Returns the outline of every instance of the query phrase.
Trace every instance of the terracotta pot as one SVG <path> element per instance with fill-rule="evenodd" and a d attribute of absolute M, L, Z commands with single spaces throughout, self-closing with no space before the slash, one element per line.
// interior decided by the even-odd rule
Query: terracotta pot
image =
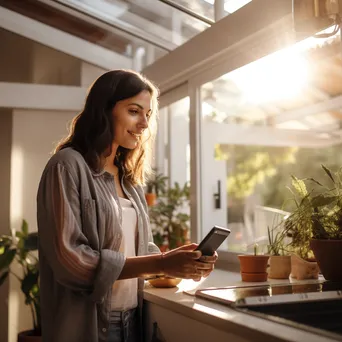
<path fill-rule="evenodd" d="M 156 198 L 157 198 L 155 193 L 145 193 L 145 198 L 148 206 L 152 206 L 156 204 Z"/>
<path fill-rule="evenodd" d="M 265 273 L 247 273 L 241 272 L 241 277 L 242 281 L 247 282 L 262 282 L 267 281 L 268 275 L 265 271 Z"/>
<path fill-rule="evenodd" d="M 319 267 L 317 263 L 318 262 L 310 262 L 303 259 L 298 256 L 293 254 L 292 256 L 291 254 L 291 277 L 295 278 L 299 280 L 310 279 L 318 279 Z"/>
<path fill-rule="evenodd" d="M 342 259 L 342 240 L 316 240 L 314 239 L 310 242 L 310 246 L 314 254 L 320 269 L 323 275 L 326 280 L 335 281 L 342 281 L 342 268 L 339 263 Z"/>
<path fill-rule="evenodd" d="M 238 257 L 240 261 L 240 269 L 241 273 L 266 273 L 269 256 L 265 255 L 238 255 Z"/>
<path fill-rule="evenodd" d="M 40 336 L 34 336 L 34 331 L 32 330 L 28 330 L 30 331 L 24 331 L 19 333 L 18 336 L 18 342 L 40 342 L 42 341 L 42 337 Z"/>
<path fill-rule="evenodd" d="M 168 245 L 163 245 L 159 247 L 161 252 L 165 252 L 169 251 L 169 245 L 167 244 Z"/>
<path fill-rule="evenodd" d="M 269 278 L 276 279 L 288 279 L 290 275 L 291 271 L 291 256 L 270 256 L 269 261 L 269 266 L 270 264 L 269 271 Z"/>

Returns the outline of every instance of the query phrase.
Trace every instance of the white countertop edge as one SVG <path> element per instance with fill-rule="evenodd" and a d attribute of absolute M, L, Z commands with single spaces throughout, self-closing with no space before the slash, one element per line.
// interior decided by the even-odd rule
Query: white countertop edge
<path fill-rule="evenodd" d="M 315 334 L 311 332 L 293 327 L 241 312 L 227 306 L 186 294 L 182 290 L 182 283 L 185 282 L 185 289 L 189 291 L 191 284 L 193 288 L 203 288 L 215 286 L 248 285 L 248 283 L 242 283 L 239 279 L 240 275 L 236 273 L 219 270 L 215 270 L 212 275 L 200 284 L 187 280 L 183 280 L 179 287 L 170 289 L 154 288 L 149 285 L 144 289 L 144 300 L 161 306 L 164 308 L 183 315 L 190 318 L 212 326 L 216 328 L 254 341 L 267 339 L 267 341 L 319 342 L 338 341 L 334 339 L 323 335 Z M 269 283 L 259 283 L 260 285 Z"/>

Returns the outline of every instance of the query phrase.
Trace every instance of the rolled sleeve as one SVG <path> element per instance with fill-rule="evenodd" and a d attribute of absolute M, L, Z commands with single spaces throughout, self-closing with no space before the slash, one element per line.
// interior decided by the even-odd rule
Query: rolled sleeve
<path fill-rule="evenodd" d="M 79 291 L 90 296 L 91 299 L 97 302 L 101 301 L 120 274 L 126 260 L 122 253 L 107 249 L 95 250 L 89 246 L 88 241 L 82 229 L 81 208 L 79 191 L 74 179 L 65 165 L 58 163 L 49 167 L 43 174 L 39 187 L 37 199 L 37 214 L 40 249 L 52 270 L 57 282 L 75 291 Z"/>
<path fill-rule="evenodd" d="M 160 254 L 161 252 L 160 250 L 154 242 L 150 241 L 149 243 L 148 241 L 148 254 Z"/>

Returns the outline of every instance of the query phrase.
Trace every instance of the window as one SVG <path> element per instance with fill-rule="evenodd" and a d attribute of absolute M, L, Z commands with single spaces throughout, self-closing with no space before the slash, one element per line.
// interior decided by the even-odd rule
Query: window
<path fill-rule="evenodd" d="M 340 154 L 342 143 L 342 75 L 338 70 L 341 66 L 339 37 L 334 36 L 327 39 L 319 39 L 310 38 L 224 75 L 213 81 L 203 84 L 200 89 L 201 129 L 201 161 L 202 237 L 206 234 L 214 224 L 229 227 L 232 233 L 222 249 L 235 252 L 251 251 L 254 242 L 267 243 L 267 227 L 279 222 L 291 209 L 291 205 L 284 207 L 284 203 L 292 194 L 285 188 L 291 184 L 291 173 L 299 178 L 312 177 L 322 182 L 321 163 L 335 170 L 342 165 Z"/>
<path fill-rule="evenodd" d="M 190 182 L 190 158 L 189 135 L 189 97 L 185 97 L 166 106 L 160 109 L 158 133 L 156 147 L 156 168 L 162 173 L 168 176 L 170 181 L 170 185 L 173 186 L 176 182 L 182 185 L 187 182 Z"/>

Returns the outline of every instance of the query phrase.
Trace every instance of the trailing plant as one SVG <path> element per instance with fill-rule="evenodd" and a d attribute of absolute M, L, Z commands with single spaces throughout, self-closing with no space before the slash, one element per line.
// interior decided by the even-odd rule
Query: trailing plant
<path fill-rule="evenodd" d="M 290 189 L 293 195 L 293 201 L 295 202 L 296 208 L 286 220 L 284 226 L 284 232 L 291 240 L 288 247 L 302 258 L 307 259 L 313 255 L 310 246 L 311 239 L 325 239 L 342 240 L 342 189 L 341 168 L 337 173 L 333 173 L 322 164 L 322 168 L 327 177 L 330 186 L 326 186 L 312 178 L 299 179 L 292 175 L 292 189 Z M 308 185 L 314 187 L 308 190 Z"/>
<path fill-rule="evenodd" d="M 190 189 L 188 182 L 181 186 L 176 182 L 173 187 L 168 187 L 162 188 L 158 196 L 157 204 L 150 208 L 150 219 L 155 243 L 160 247 L 166 244 L 170 250 L 185 243 L 188 238 L 190 217 L 188 213 Z"/>
<path fill-rule="evenodd" d="M 12 235 L 2 235 L 0 238 L 0 287 L 11 273 L 21 284 L 21 290 L 25 297 L 25 304 L 30 306 L 32 315 L 34 330 L 34 335 L 39 336 L 41 335 L 40 303 L 39 280 L 39 264 L 37 256 L 33 253 L 38 250 L 38 233 L 28 233 L 28 225 L 24 219 L 22 222 L 21 231 L 17 231 Z M 13 271 L 13 265 L 16 261 L 20 266 L 22 271 L 20 275 Z"/>

